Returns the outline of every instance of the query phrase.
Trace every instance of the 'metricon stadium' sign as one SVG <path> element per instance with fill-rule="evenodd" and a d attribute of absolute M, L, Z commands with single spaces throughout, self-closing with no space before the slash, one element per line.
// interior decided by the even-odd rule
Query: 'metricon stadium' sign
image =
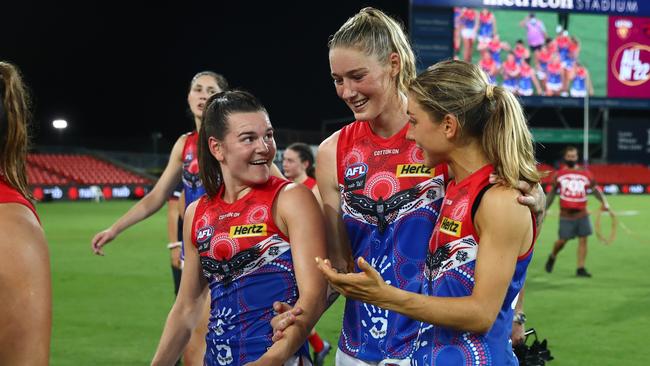
<path fill-rule="evenodd" d="M 533 9 L 563 10 L 572 11 L 602 12 L 609 13 L 638 13 L 639 9 L 639 5 L 637 0 L 483 0 L 483 6 L 498 6 Z"/>
<path fill-rule="evenodd" d="M 411 0 L 412 4 L 418 6 L 451 7 L 483 7 L 502 8 L 535 11 L 552 11 L 572 13 L 572 12 L 585 13 L 594 13 L 606 15 L 624 15 L 645 16 L 650 15 L 650 0 Z"/>

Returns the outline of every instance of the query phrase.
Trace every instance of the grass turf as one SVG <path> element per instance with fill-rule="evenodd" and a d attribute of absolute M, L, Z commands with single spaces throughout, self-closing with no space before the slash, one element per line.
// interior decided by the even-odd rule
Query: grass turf
<path fill-rule="evenodd" d="M 53 203 L 37 205 L 50 247 L 52 266 L 53 300 L 52 365 L 144 365 L 149 363 L 161 334 L 166 316 L 173 302 L 173 290 L 166 243 L 165 214 L 161 212 L 125 232 L 106 248 L 106 257 L 98 257 L 91 254 L 89 242 L 94 233 L 105 227 L 128 209 L 133 202 Z M 525 309 L 529 320 L 528 326 L 536 328 L 542 338 L 547 338 L 555 359 L 550 365 L 647 365 L 643 334 L 650 326 L 650 289 L 647 285 L 646 265 L 650 260 L 650 233 L 648 229 L 650 202 L 649 196 L 617 196 L 609 198 L 614 210 L 628 213 L 619 219 L 632 233 L 627 233 L 619 227 L 618 239 L 610 246 L 604 246 L 591 237 L 587 267 L 595 276 L 591 279 L 575 278 L 575 240 L 559 255 L 553 274 L 544 273 L 543 266 L 557 232 L 557 201 L 545 222 L 528 275 Z M 344 302 L 340 301 L 322 317 L 317 328 L 322 337 L 336 344 Z M 326 364 L 334 365 L 333 351 Z M 604 226 L 610 223 L 604 218 Z"/>

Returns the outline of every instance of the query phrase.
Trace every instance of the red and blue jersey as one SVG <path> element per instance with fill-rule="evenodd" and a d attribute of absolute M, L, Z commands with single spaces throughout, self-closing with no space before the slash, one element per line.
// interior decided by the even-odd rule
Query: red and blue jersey
<path fill-rule="evenodd" d="M 363 256 L 382 276 L 391 285 L 413 292 L 420 292 L 427 244 L 437 218 L 448 174 L 446 164 L 428 169 L 424 164 L 423 152 L 413 142 L 406 139 L 408 124 L 392 137 L 385 139 L 374 134 L 370 128 L 369 123 L 357 121 L 346 126 L 340 132 L 337 145 L 337 172 L 343 221 L 346 227 L 353 257 Z M 376 362 L 387 359 L 411 359 L 415 350 L 420 323 L 402 315 L 347 298 L 339 346 L 341 350 L 352 357 L 369 362 Z"/>
<path fill-rule="evenodd" d="M 494 17 L 493 13 L 489 12 L 485 13 L 481 12 L 479 15 L 479 28 L 478 35 L 482 37 L 491 38 L 494 36 Z"/>
<path fill-rule="evenodd" d="M 438 221 L 431 237 L 424 275 L 425 281 L 423 293 L 430 296 L 445 297 L 462 297 L 471 295 L 474 289 L 476 262 L 480 240 L 474 225 L 473 217 L 484 192 L 489 188 L 489 175 L 493 170 L 492 165 L 487 165 L 458 183 L 452 181 L 448 186 Z M 423 365 L 447 365 L 458 366 L 481 365 L 518 365 L 517 360 L 512 350 L 510 339 L 514 307 L 517 296 L 524 283 L 527 267 L 532 257 L 532 248 L 525 254 L 518 258 L 514 273 L 501 308 L 494 323 L 488 332 L 484 334 L 471 333 L 427 324 L 422 325 L 421 343 L 430 345 L 423 350 L 429 353 Z"/>
<path fill-rule="evenodd" d="M 290 182 L 272 176 L 267 183 L 253 188 L 243 197 L 232 203 L 227 203 L 222 199 L 223 187 L 214 199 L 204 195 L 197 205 L 192 226 L 192 242 L 198 248 L 203 274 L 208 282 L 211 295 L 211 309 L 206 344 L 205 365 L 241 365 L 257 360 L 273 343 L 271 339 L 273 333 L 270 322 L 273 316 L 272 302 L 281 301 L 294 305 L 299 296 L 289 240 L 278 228 L 273 219 L 272 210 L 273 204 L 281 189 Z M 308 356 L 307 343 L 298 350 L 297 355 Z"/>
<path fill-rule="evenodd" d="M 205 193 L 205 189 L 199 177 L 198 150 L 198 133 L 194 131 L 187 134 L 187 136 L 182 153 L 182 180 L 185 197 L 185 203 L 186 207 L 199 198 Z"/>

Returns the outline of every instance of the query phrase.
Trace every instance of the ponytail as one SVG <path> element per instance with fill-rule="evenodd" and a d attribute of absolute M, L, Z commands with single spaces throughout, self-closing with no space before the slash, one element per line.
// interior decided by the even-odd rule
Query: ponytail
<path fill-rule="evenodd" d="M 454 115 L 458 120 L 461 138 L 478 138 L 488 159 L 494 165 L 496 174 L 510 186 L 515 187 L 520 179 L 534 184 L 540 181 L 541 175 L 536 168 L 532 139 L 521 105 L 513 94 L 502 87 L 490 85 L 487 75 L 477 66 L 463 61 L 451 60 L 435 64 L 419 75 L 410 87 L 411 96 L 438 121 L 448 114 Z"/>
<path fill-rule="evenodd" d="M 482 146 L 489 160 L 494 164 L 496 174 L 511 186 L 516 187 L 517 181 L 522 180 L 532 183 L 537 183 L 542 178 L 536 167 L 532 139 L 521 105 L 513 94 L 498 85 L 493 91 L 493 98 L 494 108 L 485 125 L 482 136 Z"/>
<path fill-rule="evenodd" d="M 370 7 L 366 7 L 358 12 L 355 16 L 349 18 L 329 40 L 328 45 L 330 50 L 338 47 L 353 48 L 363 52 L 367 55 L 375 56 L 382 63 L 388 63 L 390 54 L 394 52 L 398 54 L 400 59 L 400 67 L 396 82 L 397 90 L 405 95 L 409 85 L 415 78 L 416 74 L 415 57 L 404 31 L 401 23 L 377 9 Z"/>

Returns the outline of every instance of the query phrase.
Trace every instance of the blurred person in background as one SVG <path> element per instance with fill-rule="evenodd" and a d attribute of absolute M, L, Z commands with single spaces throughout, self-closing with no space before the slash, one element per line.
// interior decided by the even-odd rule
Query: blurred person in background
<path fill-rule="evenodd" d="M 598 186 L 591 172 L 578 164 L 578 149 L 574 146 L 567 146 L 564 151 L 563 158 L 563 164 L 559 170 L 554 173 L 552 186 L 547 201 L 547 210 L 552 204 L 558 188 L 560 197 L 560 216 L 558 239 L 555 243 L 545 265 L 546 272 L 551 273 L 558 255 L 568 241 L 578 236 L 577 261 L 576 277 L 591 278 L 593 276 L 586 270 L 585 265 L 587 254 L 587 239 L 593 232 L 587 205 L 587 196 L 589 189 L 601 203 L 601 210 L 608 211 L 609 205 L 604 195 Z"/>
<path fill-rule="evenodd" d="M 297 142 L 288 146 L 284 152 L 282 166 L 285 177 L 296 183 L 300 183 L 306 186 L 313 192 L 317 200 L 320 202 L 320 196 L 315 178 L 315 160 L 314 155 L 310 146 L 303 143 Z M 314 352 L 313 359 L 315 366 L 323 366 L 325 357 L 330 353 L 331 345 L 327 340 L 322 340 L 320 336 L 314 328 L 310 333 L 308 340 Z"/>

